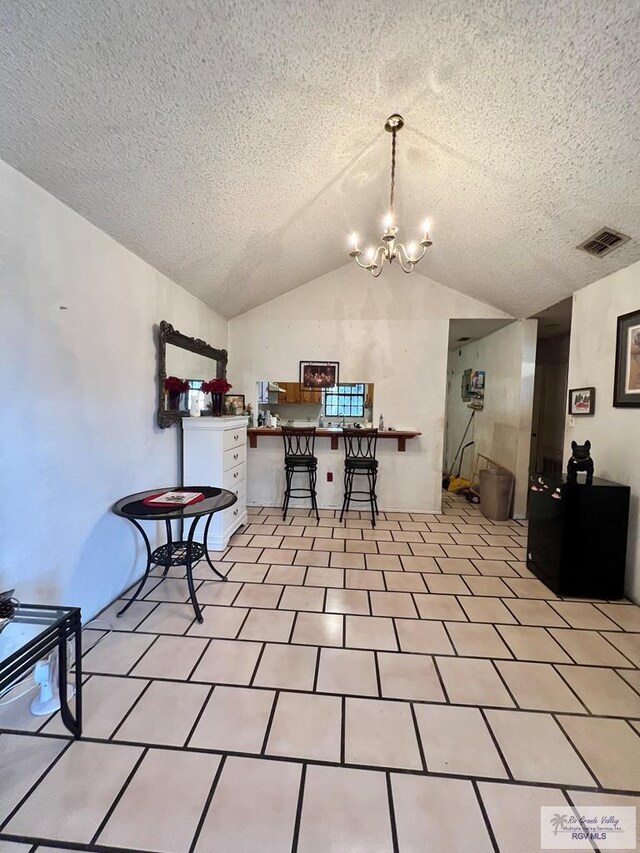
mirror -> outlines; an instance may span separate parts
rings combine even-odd
[[[372,425],[374,384],[370,383],[341,383],[334,388],[324,390],[307,388],[296,382],[264,381],[258,383],[258,426],[266,424],[267,415],[276,416],[281,425],[304,426],[308,424],[326,428],[357,424],[362,426]]]
[[[163,320],[159,325],[158,344],[158,425],[165,429],[188,415],[194,396],[201,401],[203,396],[200,388],[201,382],[215,378],[226,378],[228,351],[215,349],[202,340],[186,336],[178,331],[169,323]]]

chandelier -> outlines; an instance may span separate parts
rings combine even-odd
[[[382,237],[382,243],[377,248],[369,247],[366,251],[364,262],[360,260],[363,253],[358,246],[358,235],[354,233],[350,237],[351,249],[349,254],[361,268],[369,270],[374,277],[378,277],[382,271],[385,259],[390,263],[397,259],[404,273],[410,273],[418,262],[423,258],[426,251],[432,244],[429,232],[431,227],[428,219],[423,222],[423,236],[419,243],[409,243],[407,247],[397,241],[398,228],[395,224],[394,213],[394,202],[397,134],[405,124],[402,116],[395,114],[388,118],[384,126],[386,131],[392,133],[391,160],[391,176],[389,210],[383,220],[384,230]]]

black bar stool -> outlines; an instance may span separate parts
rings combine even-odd
[[[282,432],[284,443],[286,484],[283,507],[283,520],[285,520],[290,499],[311,498],[312,507],[319,522],[319,516],[316,497],[317,467],[317,459],[314,454],[314,450],[316,427],[286,427],[282,426]],[[309,487],[292,487],[294,473],[308,473]]]
[[[340,518],[342,522],[345,512],[349,511],[349,505],[352,500],[358,502],[369,502],[371,507],[372,524],[375,528],[375,516],[379,514],[376,491],[378,464],[376,457],[377,429],[343,429],[343,434],[345,449],[344,498]],[[366,475],[368,484],[368,490],[353,490],[354,480],[355,475]]]

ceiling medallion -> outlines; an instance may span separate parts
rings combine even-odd
[[[369,270],[374,277],[378,277],[382,273],[384,259],[391,263],[397,259],[404,273],[410,273],[418,262],[422,259],[426,251],[432,244],[429,232],[430,228],[430,220],[425,220],[423,224],[423,236],[418,245],[412,242],[406,247],[396,239],[398,230],[394,218],[394,200],[396,157],[396,136],[405,123],[401,115],[395,114],[388,118],[385,124],[385,130],[392,134],[391,158],[391,177],[389,209],[383,220],[384,230],[382,237],[382,244],[376,248],[372,246],[366,249],[364,262],[359,259],[363,253],[358,247],[358,235],[354,233],[350,237],[351,250],[349,254],[361,268]]]

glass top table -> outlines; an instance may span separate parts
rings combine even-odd
[[[140,533],[145,543],[147,554],[147,562],[144,574],[134,594],[118,613],[118,618],[136,601],[144,586],[153,565],[164,566],[163,579],[171,566],[185,566],[190,598],[198,623],[203,621],[193,582],[192,566],[204,556],[215,575],[222,581],[228,580],[214,566],[209,555],[207,544],[208,531],[213,515],[234,505],[237,501],[237,496],[229,490],[210,486],[183,486],[149,490],[127,496],[117,501],[111,509],[114,513],[130,521]],[[185,506],[148,506],[144,500],[164,492],[202,492],[204,499]],[[165,521],[167,543],[152,551],[148,536],[140,521]],[[174,540],[170,521],[192,519],[186,540]],[[206,517],[202,543],[193,540],[200,519]]]
[[[81,612],[79,608],[71,607],[26,604],[20,603],[16,612],[0,632],[0,695],[8,688],[29,674],[37,662],[44,659],[54,650],[58,650],[58,686],[60,695],[62,719],[66,727],[76,736],[80,736],[82,707],[81,644]],[[70,638],[75,641],[75,687],[76,697],[74,718],[68,704],[68,664],[67,643]]]

